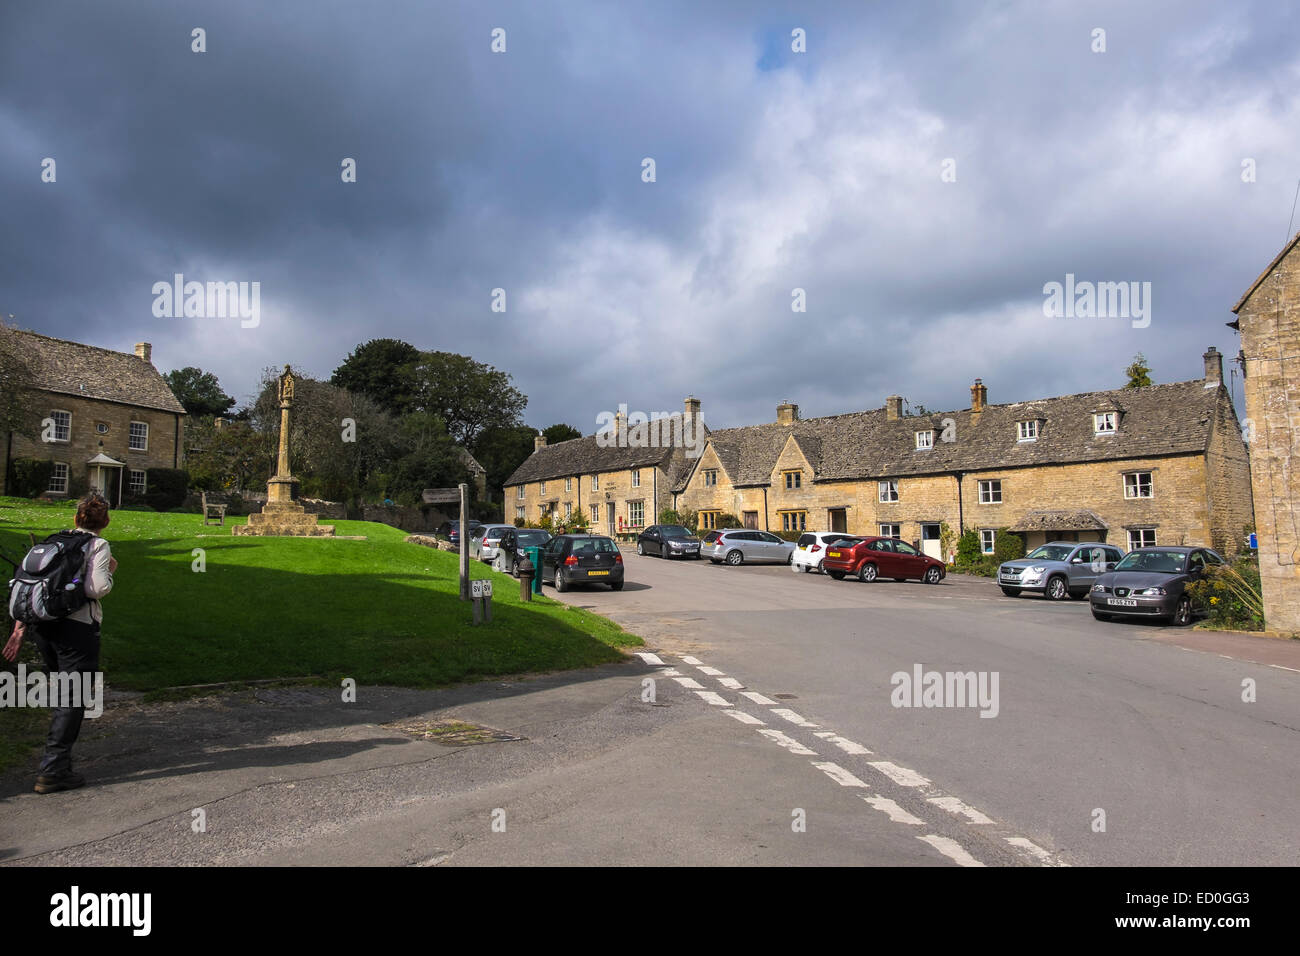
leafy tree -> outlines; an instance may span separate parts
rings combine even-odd
[[[543,429],[542,433],[549,445],[583,437],[581,432],[572,426],[562,423],[557,423]]]
[[[414,346],[396,339],[384,338],[369,341],[357,347],[331,376],[330,383],[346,390],[368,396],[391,414],[399,415],[411,410],[414,385],[413,368],[422,354]]]
[[[515,426],[487,428],[480,436],[473,451],[475,457],[486,471],[487,488],[500,491],[506,479],[534,452],[536,432],[528,426],[514,425]]]
[[[236,399],[224,393],[216,376],[197,367],[191,366],[169,372],[163,377],[177,398],[190,416],[222,416],[236,404]]]
[[[1136,388],[1150,386],[1154,384],[1150,374],[1150,370],[1142,353],[1138,353],[1135,357],[1133,363],[1125,370],[1128,380],[1125,388]]]
[[[527,405],[527,398],[511,385],[511,375],[464,355],[435,351],[422,352],[414,368],[414,409],[439,415],[453,440],[474,450],[479,437],[489,428],[520,425],[522,414]]]

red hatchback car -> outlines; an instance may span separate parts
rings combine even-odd
[[[823,564],[824,570],[834,579],[841,580],[848,575],[856,575],[860,581],[870,582],[880,578],[893,578],[899,581],[917,579],[929,584],[936,584],[946,576],[946,567],[943,562],[920,553],[910,545],[897,539],[881,537],[846,538],[841,542],[828,545]]]

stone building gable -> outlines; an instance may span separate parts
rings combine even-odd
[[[136,354],[119,352],[15,329],[12,333],[30,363],[34,388],[44,391],[153,409],[184,415],[185,409],[176,398],[163,377],[148,359]]]

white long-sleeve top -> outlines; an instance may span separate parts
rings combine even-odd
[[[86,605],[67,616],[69,619],[88,624],[100,624],[102,620],[102,610],[100,600],[113,589],[113,576],[110,570],[111,550],[108,541],[85,529],[79,527],[74,529],[77,532],[91,535],[94,539],[87,549],[85,563],[83,567],[83,580],[85,584],[85,593],[90,600]]]

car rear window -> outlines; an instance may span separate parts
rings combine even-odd
[[[717,531],[709,531],[703,539],[705,543],[713,543],[721,537],[721,533]]]
[[[618,553],[617,547],[611,539],[603,537],[596,538],[581,538],[573,540],[570,553],[579,556],[586,554],[609,553]]]
[[[803,547],[817,543],[817,536],[814,534],[801,534],[797,541],[797,545]]]

